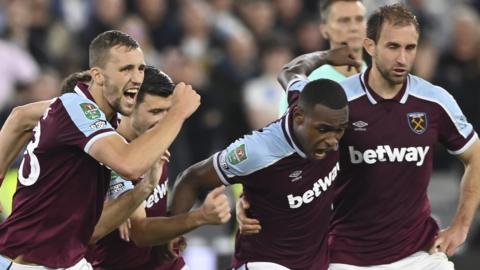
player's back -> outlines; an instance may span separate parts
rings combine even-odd
[[[13,202],[13,211],[9,218],[0,225],[0,253],[14,259],[21,255],[25,261],[53,268],[68,267],[82,259],[96,223],[102,211],[104,198],[110,176],[109,170],[87,154],[90,147],[99,138],[114,134],[115,132],[95,103],[85,86],[76,87],[76,93],[64,94],[53,102],[34,130],[34,136],[28,146],[19,170],[18,187]]]

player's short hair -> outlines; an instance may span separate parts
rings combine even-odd
[[[78,82],[88,83],[90,82],[92,78],[88,70],[85,71],[77,72],[71,74],[64,79],[61,84],[61,94],[73,92],[75,87]]]
[[[361,0],[320,0],[319,5],[320,15],[321,23],[326,23],[327,20],[330,12],[331,6],[336,2],[364,2]]]
[[[380,37],[380,35],[383,25],[387,22],[396,26],[407,26],[413,24],[419,34],[420,30],[419,24],[415,15],[404,5],[400,3],[395,3],[397,4],[383,6],[376,10],[369,18],[367,22],[367,38],[368,38],[377,42]]]
[[[319,104],[327,107],[331,109],[336,110],[341,109],[348,105],[348,101],[345,92],[342,86],[338,83],[334,81],[327,79],[320,79],[314,80],[306,84],[301,93],[299,98],[298,105],[307,113],[312,112],[315,105]]]
[[[105,67],[107,61],[109,57],[110,49],[116,46],[122,46],[126,47],[130,49],[135,49],[139,47],[139,45],[137,41],[129,35],[117,30],[111,30],[102,33],[93,39],[89,46],[89,64],[90,68],[96,66],[101,67]]]
[[[166,97],[170,96],[173,92],[175,86],[172,80],[168,75],[156,68],[152,66],[147,66],[144,71],[144,80],[137,94],[136,101],[136,105],[142,103],[144,99],[146,94],[152,95]]]

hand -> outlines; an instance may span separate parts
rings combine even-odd
[[[346,65],[351,67],[353,66],[359,73],[361,70],[361,61],[356,60],[355,57],[354,53],[352,49],[346,45],[342,45],[344,46],[327,51],[326,59],[328,64],[336,66],[344,66]]]
[[[187,243],[185,237],[181,236],[180,236],[162,245],[158,245],[154,247],[154,251],[158,260],[163,261],[171,261],[179,257],[182,252],[186,249],[187,245]]]
[[[250,204],[244,197],[240,197],[237,202],[236,205],[236,217],[239,227],[240,234],[247,235],[251,235],[259,233],[261,229],[261,226],[259,220],[255,219],[248,218],[245,210],[250,208]]]
[[[128,242],[130,241],[130,236],[131,222],[129,217],[124,223],[120,225],[118,229],[119,231],[120,238],[125,241]]]
[[[182,82],[177,84],[174,90],[173,97],[172,106],[170,111],[175,111],[179,113],[185,120],[192,114],[196,111],[200,104],[200,97],[195,90],[193,90],[191,85],[187,85]]]
[[[149,185],[152,189],[156,187],[158,184],[161,177],[163,171],[163,167],[166,160],[169,160],[169,155],[170,155],[168,151],[166,151],[159,161],[155,162],[149,170],[145,175],[144,181],[146,182],[145,184]]]
[[[200,212],[203,219],[201,223],[208,224],[223,224],[229,221],[231,217],[231,211],[228,200],[227,196],[224,194],[225,186],[219,186],[210,192],[207,196],[203,204],[200,208]]]
[[[432,254],[436,252],[441,252],[446,253],[449,257],[453,255],[458,247],[464,243],[468,234],[468,230],[463,227],[457,226],[453,226],[441,231],[436,238],[434,243],[429,252]]]

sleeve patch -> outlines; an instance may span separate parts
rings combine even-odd
[[[241,144],[241,145],[230,151],[227,156],[228,162],[233,165],[236,165],[248,159],[247,152],[246,154],[245,144]],[[228,167],[228,165],[226,164],[224,165]],[[223,167],[223,164],[220,165]]]
[[[111,179],[109,188],[108,193],[108,198],[111,199],[115,199],[117,198],[124,193],[134,188],[132,182],[124,179],[116,173],[112,171],[111,174]]]
[[[90,103],[81,103],[80,106],[84,114],[88,119],[93,120],[97,119],[101,117],[101,114],[98,108],[94,105]]]
[[[104,120],[99,120],[97,121],[92,124],[91,124],[89,128],[93,130],[100,129],[102,129],[106,127],[107,126],[107,122]]]

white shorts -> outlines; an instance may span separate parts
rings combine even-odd
[[[329,270],[402,270],[406,269],[411,270],[454,270],[454,264],[448,260],[447,256],[443,253],[439,252],[432,254],[422,251],[413,254],[405,258],[395,262],[389,264],[385,264],[372,266],[357,266],[345,264],[337,263],[331,263],[329,266]]]
[[[239,270],[290,270],[290,269],[281,265],[275,263],[267,262],[249,262],[245,264],[236,269]]]
[[[25,265],[12,262],[8,259],[0,255],[0,270],[55,270],[54,268],[50,268],[42,266],[36,265]],[[68,268],[57,268],[55,269],[57,270],[93,270],[92,266],[85,259],[84,258],[77,263],[73,266]]]

